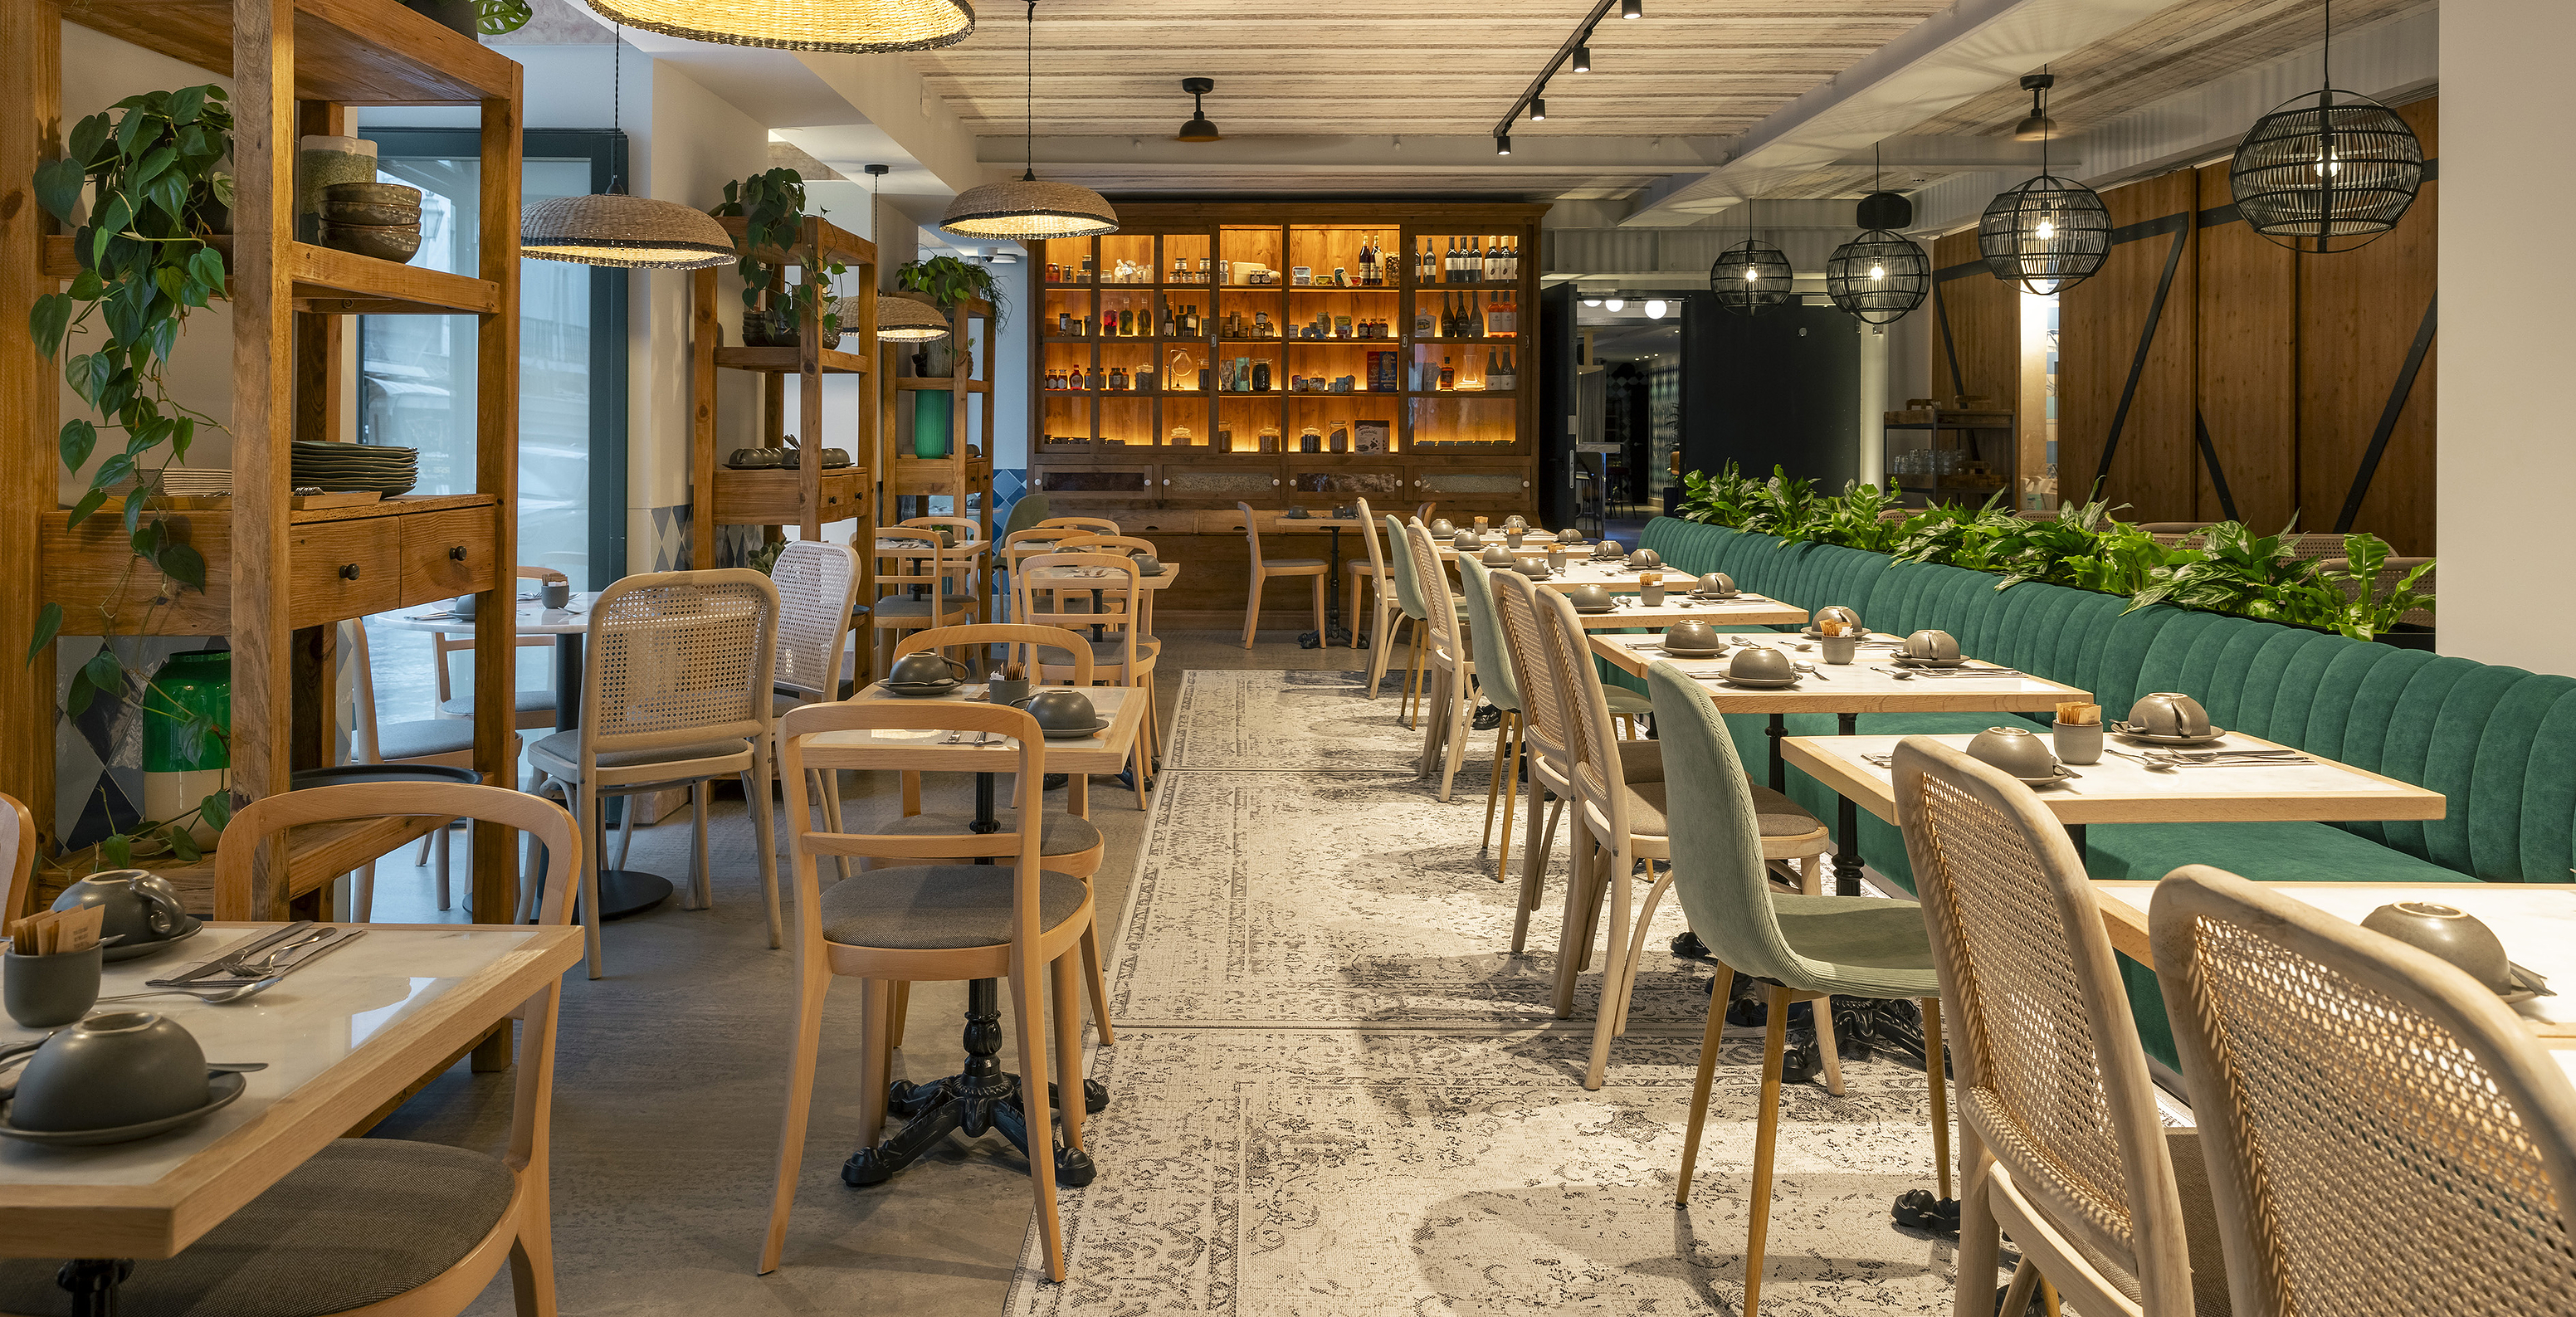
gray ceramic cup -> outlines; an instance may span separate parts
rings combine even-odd
[[[2134,704],[2128,720],[2132,729],[2162,736],[2202,737],[2210,734],[2211,722],[2204,707],[2190,695],[2174,692],[2155,692],[2142,697]]]
[[[1150,553],[1137,553],[1132,560],[1140,576],[1155,576],[1161,574],[1162,566],[1157,555]]]
[[[85,950],[44,955],[20,955],[13,949],[0,955],[0,996],[5,996],[6,1014],[26,1028],[52,1028],[80,1020],[95,1003],[101,984],[103,946],[93,946]]]
[[[562,610],[568,606],[571,594],[569,580],[546,580],[541,587],[541,598],[543,607],[552,610]]]
[[[1031,680],[1025,679],[1014,681],[995,677],[988,684],[988,699],[996,705],[1012,705],[1031,698],[1033,686]]]
[[[1551,547],[1546,556],[1546,561],[1550,570],[1554,572],[1560,572],[1566,569],[1568,560],[1563,547]]]
[[[2393,938],[2453,964],[2493,992],[2513,992],[2515,985],[2507,952],[2493,930],[2481,920],[2453,907],[2427,902],[2402,902],[2375,908],[2361,923],[2362,928]]]
[[[458,619],[471,620],[476,616],[477,606],[477,595],[458,596],[453,602],[452,610]]]
[[[1508,548],[1516,549],[1522,547],[1526,539],[1526,531],[1517,529],[1505,531],[1505,543]]]
[[[204,1106],[211,1099],[202,1047],[187,1030],[159,1014],[146,1011],[124,1011],[93,1016],[57,1033],[25,1064],[11,1112],[11,1123],[28,1130],[61,1131],[112,1129],[180,1115]]]
[[[1640,602],[1642,606],[1655,607],[1664,604],[1665,589],[1660,580],[1641,583]]]
[[[2068,764],[2089,765],[2099,763],[2104,752],[2104,728],[2099,722],[2088,724],[2069,724],[2061,721],[2052,723],[2052,738],[2058,759]]]
[[[1855,635],[1848,634],[1840,636],[1826,636],[1819,639],[1823,661],[1829,664],[1844,665],[1854,662],[1857,652],[1859,638]]]

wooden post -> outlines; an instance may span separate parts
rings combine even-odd
[[[232,716],[229,782],[236,805],[286,790],[289,776],[293,662],[288,622],[290,466],[293,387],[291,252],[294,234],[296,128],[294,0],[234,0],[233,31],[236,196],[233,283]],[[272,839],[253,860],[253,909],[277,909],[289,881],[284,846]]]
[[[691,479],[688,494],[691,509],[690,568],[702,570],[714,567],[716,483],[716,414],[718,387],[714,357],[720,330],[716,314],[717,278],[715,269],[707,268],[691,273],[692,299],[691,382],[693,402]]]
[[[25,802],[35,821],[40,851],[50,853],[55,837],[54,736],[55,668],[52,645],[28,659],[42,603],[39,558],[41,511],[53,509],[57,500],[57,375],[24,330],[35,299],[53,288],[40,272],[40,245],[55,224],[35,201],[31,179],[38,164],[60,154],[60,9],[55,0],[9,0],[0,11],[0,65],[14,72],[0,82],[0,321],[11,328],[0,340],[0,395],[10,399],[0,436],[0,553],[12,569],[0,573],[0,790]]]
[[[800,276],[807,285],[820,285],[823,291],[812,298],[805,320],[799,327],[799,526],[802,539],[819,542],[821,535],[820,455],[825,441],[822,428],[821,319],[830,298],[821,219],[809,218],[803,223],[803,243],[806,253]]]
[[[495,285],[500,312],[478,317],[476,489],[495,498],[492,588],[478,595],[475,635],[475,772],[489,781],[511,787],[516,677],[515,578],[519,457],[520,221],[523,73],[513,64],[508,96],[483,99],[480,117],[481,176],[479,276]],[[520,891],[517,831],[479,823],[472,828],[472,912],[476,923],[514,922]],[[481,1072],[507,1068],[513,1052],[511,1030],[503,1026],[474,1050],[471,1068]]]

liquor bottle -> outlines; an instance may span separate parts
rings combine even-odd
[[[1450,357],[1444,356],[1438,378],[1438,388],[1442,390],[1450,390],[1455,388],[1455,372]]]
[[[1429,298],[1417,295],[1416,302],[1416,314],[1413,335],[1418,338],[1436,337],[1434,314]]]
[[[1433,240],[1425,237],[1423,250],[1416,264],[1415,281],[1418,286],[1436,282],[1435,272],[1437,268]]]
[[[1267,392],[1271,390],[1272,376],[1272,366],[1269,359],[1259,359],[1253,364],[1251,378],[1251,389],[1255,392]]]
[[[1165,300],[1162,311],[1158,336],[1165,338],[1175,337],[1176,321],[1172,307]]]
[[[1475,337],[1487,336],[1488,332],[1485,310],[1481,303],[1481,291],[1470,295],[1474,303],[1471,307],[1467,323],[1468,329],[1468,336]]]
[[[1121,309],[1117,315],[1117,325],[1114,336],[1127,337],[1134,336],[1134,314],[1132,309]]]
[[[1126,372],[1123,367],[1112,367],[1109,376],[1109,391],[1126,391],[1130,385]]]

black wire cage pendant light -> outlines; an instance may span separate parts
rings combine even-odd
[[[1791,299],[1792,266],[1782,249],[1755,238],[1749,238],[1723,251],[1710,268],[1709,284],[1719,306],[1730,313],[1751,316],[1771,308],[1787,305]]]
[[[1900,194],[1875,190],[1858,204],[1856,218],[1865,231],[1830,254],[1826,266],[1826,291],[1831,304],[1867,324],[1882,325],[1893,323],[1919,307],[1931,287],[1931,261],[1922,247],[1892,230],[1912,221],[1912,203]]]
[[[2424,177],[2421,140],[2395,112],[2370,98],[2331,86],[2331,8],[2329,2],[2321,90],[2286,102],[2254,123],[2230,161],[2229,185],[2240,214],[2256,232],[2293,250],[2332,253],[2354,250],[2394,228],[2416,199]]]
[[[1997,194],[1981,216],[1978,232],[1980,254],[1994,275],[2038,295],[2054,295],[2083,281],[2098,270],[2109,252],[2112,224],[2099,195],[2081,183],[2048,173],[2046,136],[2042,136],[2042,173],[2027,182]],[[2043,94],[2053,85],[2053,76],[2044,73],[2024,76],[2022,87],[2042,94],[2035,118],[2048,125]]]

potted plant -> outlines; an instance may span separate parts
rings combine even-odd
[[[744,286],[743,341],[751,347],[797,346],[803,325],[819,318],[824,347],[837,346],[841,329],[830,282],[846,272],[844,264],[820,261],[820,253],[801,250],[807,196],[800,175],[784,166],[725,184],[725,201],[708,212],[717,218],[743,218],[746,224],[738,267]],[[804,256],[802,280],[793,284],[784,281],[782,265],[761,259],[765,251]]]
[[[953,316],[958,305],[971,300],[983,300],[992,307],[991,331],[997,333],[1007,314],[1007,300],[987,267],[943,255],[914,260],[898,267],[895,278],[898,289],[923,295],[945,315]],[[951,376],[958,347],[950,338],[927,341],[916,355],[918,375],[925,378],[945,378]],[[969,340],[969,371],[973,367]]]

